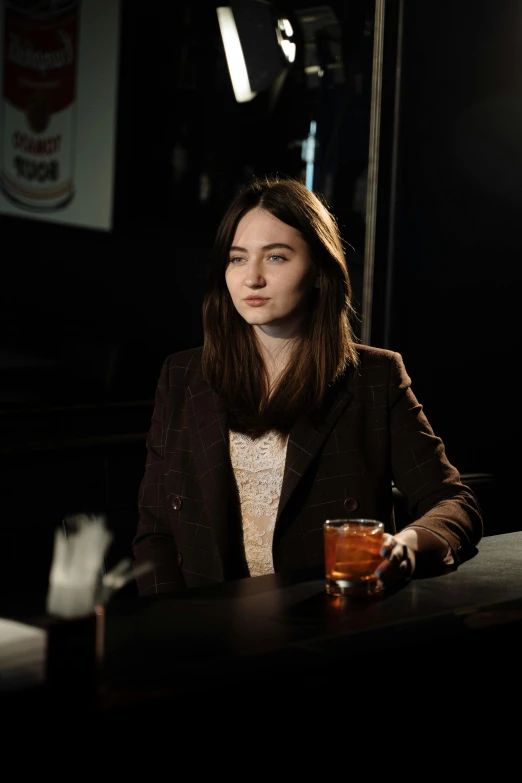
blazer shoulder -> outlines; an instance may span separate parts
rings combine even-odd
[[[367,345],[361,344],[356,346],[356,348],[359,358],[360,365],[367,366],[371,364],[389,364],[390,362],[397,363],[402,363],[402,357],[400,353],[389,349],[379,348]]]
[[[185,384],[192,381],[196,378],[199,378],[201,373],[201,367],[202,347],[198,347],[174,353],[167,356],[164,361],[164,369],[168,372],[170,377],[178,384]]]
[[[203,348],[200,346],[198,347],[189,349],[169,354],[164,361],[168,363],[169,368],[176,367],[188,369],[195,366],[200,367]]]
[[[407,386],[411,384],[411,379],[406,369],[402,356],[399,352],[388,349],[380,348],[361,344],[357,346],[357,350],[359,357],[359,363],[355,370],[355,377],[361,381],[369,383],[375,382],[379,379],[388,378],[388,382],[401,386]]]

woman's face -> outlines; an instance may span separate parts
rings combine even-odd
[[[225,274],[226,283],[235,308],[245,321],[268,335],[275,337],[292,337],[299,334],[311,290],[317,276],[310,255],[309,247],[300,232],[286,224],[262,208],[256,207],[247,213],[239,222],[233,239]]]

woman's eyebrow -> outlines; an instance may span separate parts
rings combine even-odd
[[[280,242],[275,242],[263,246],[261,249],[265,251],[271,250],[277,248],[285,248],[291,251],[295,251],[293,247],[287,244]],[[239,246],[231,246],[229,251],[240,252],[248,252],[246,248]]]

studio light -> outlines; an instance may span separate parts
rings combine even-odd
[[[307,87],[313,90],[325,84],[338,85],[344,83],[344,69],[342,59],[342,30],[336,15],[330,6],[316,6],[292,11],[293,26],[288,16],[276,10],[268,0],[235,0],[228,5],[216,8],[228,68],[236,100],[241,103],[252,100],[259,92],[279,85],[291,66],[296,62],[298,47]]]
[[[242,103],[252,100],[258,93],[271,87],[276,83],[296,59],[296,44],[293,40],[294,33],[290,21],[274,12],[271,3],[264,0],[236,0],[227,6],[220,6],[216,10],[228,68],[236,101]]]

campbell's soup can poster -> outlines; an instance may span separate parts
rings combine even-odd
[[[0,39],[2,43],[0,63],[0,213],[109,231],[112,225],[119,64],[120,0],[0,0]]]

